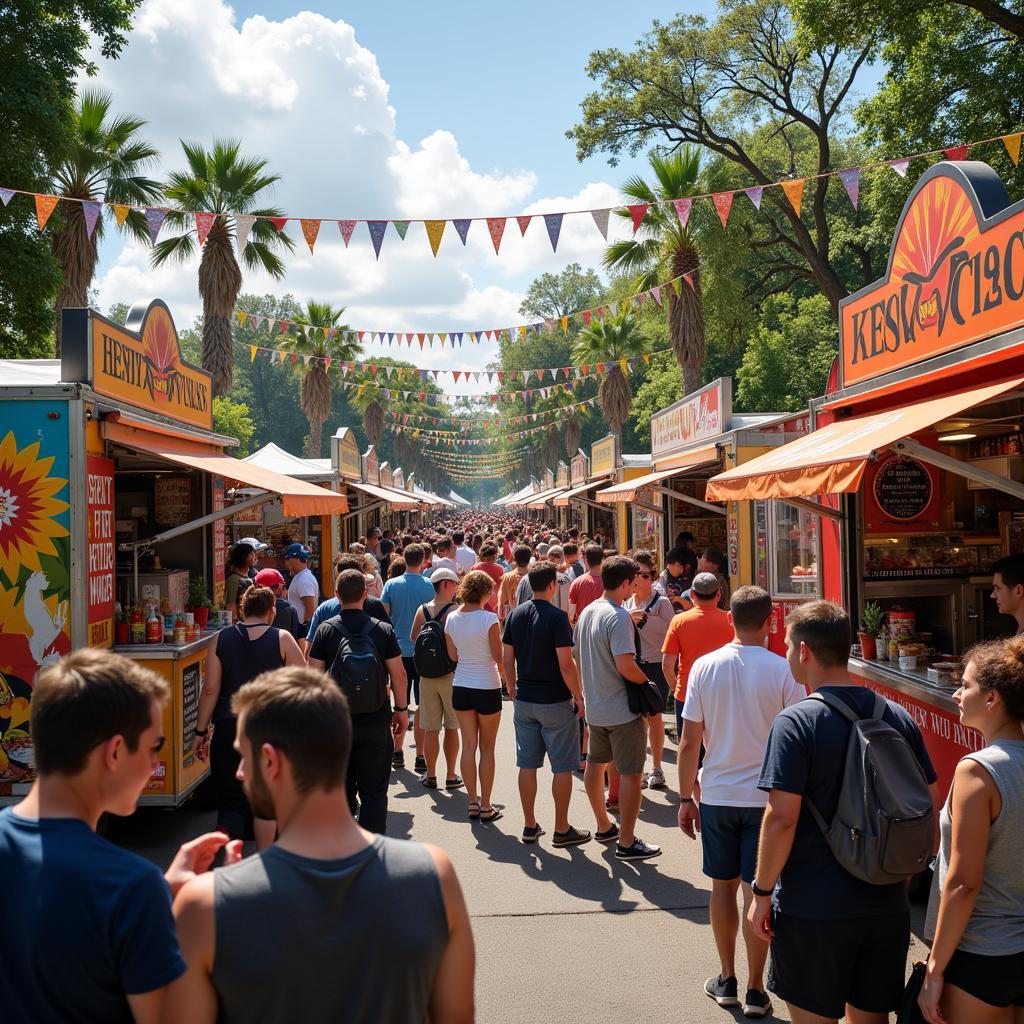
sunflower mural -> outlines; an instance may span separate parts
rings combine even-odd
[[[32,684],[40,668],[70,651],[69,609],[70,594],[67,405],[29,401],[0,401],[0,420],[7,432],[0,431],[0,782],[27,781],[33,773],[29,715]]]

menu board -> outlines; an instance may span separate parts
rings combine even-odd
[[[113,642],[114,587],[115,552],[114,547],[114,464],[112,460],[88,454],[86,460],[87,484],[87,546],[88,642],[91,647],[110,647]]]
[[[933,479],[929,469],[919,461],[902,455],[894,455],[883,461],[878,467],[873,479],[873,496],[880,510],[886,517],[898,522],[906,522],[917,519],[924,514],[931,504],[935,490]]]
[[[183,475],[157,478],[155,484],[155,520],[158,526],[175,526],[185,523],[191,518],[192,496],[192,479]]]
[[[183,767],[188,768],[193,762],[193,737],[198,721],[198,711],[200,691],[200,662],[196,661],[182,669],[182,737]]]

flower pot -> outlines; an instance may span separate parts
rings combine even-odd
[[[875,660],[877,657],[877,650],[876,637],[859,631],[858,635],[862,650],[862,656],[864,660]]]
[[[198,607],[193,610],[195,624],[199,626],[201,629],[205,629],[207,626],[210,608],[206,607]]]

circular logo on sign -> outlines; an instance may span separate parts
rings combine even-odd
[[[914,459],[900,455],[894,455],[882,462],[876,473],[873,486],[875,499],[879,507],[886,516],[899,521],[914,520],[926,510],[932,498],[933,490],[932,478],[926,466]]]

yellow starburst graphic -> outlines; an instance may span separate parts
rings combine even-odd
[[[67,484],[67,480],[49,476],[55,457],[39,459],[40,441],[31,444],[19,451],[13,431],[7,433],[0,445],[0,567],[13,585],[23,565],[33,572],[41,570],[40,555],[58,555],[53,539],[68,536],[68,530],[55,518],[70,507],[68,503],[55,497]]]

